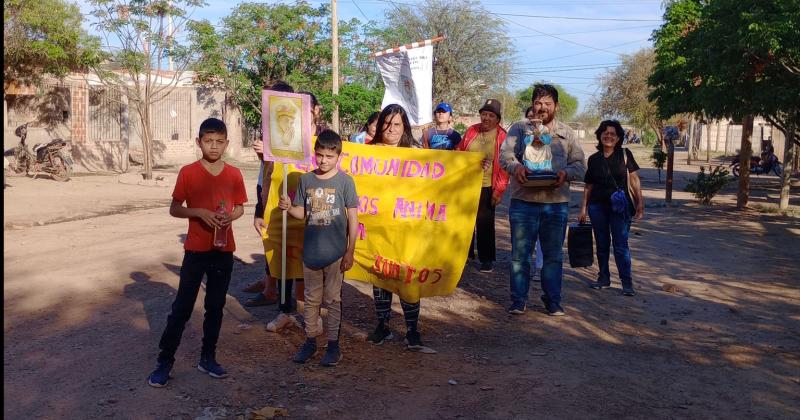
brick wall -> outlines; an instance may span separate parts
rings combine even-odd
[[[71,97],[71,113],[70,117],[71,123],[71,139],[74,144],[84,143],[87,139],[88,96],[88,91],[85,84],[77,84],[72,86]]]

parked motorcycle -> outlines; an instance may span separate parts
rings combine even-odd
[[[20,139],[19,144],[13,149],[8,150],[4,154],[9,160],[8,168],[13,175],[22,175],[33,174],[35,179],[41,173],[49,174],[56,181],[66,181],[70,178],[73,163],[70,158],[64,155],[61,150],[66,146],[66,142],[61,138],[54,139],[47,143],[35,144],[31,152],[25,142],[29,123],[26,123],[16,128],[15,133]]]
[[[777,176],[781,176],[783,172],[783,168],[782,164],[774,153],[771,153],[763,159],[758,156],[751,156],[750,169],[750,173],[758,175],[772,173]],[[740,171],[741,164],[739,154],[733,158],[733,159],[729,166],[731,168],[731,172],[733,176],[738,178]]]

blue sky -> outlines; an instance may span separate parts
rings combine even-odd
[[[596,78],[619,63],[621,54],[630,54],[652,45],[649,39],[653,30],[660,26],[662,14],[661,0],[554,0],[549,2],[516,0],[480,0],[484,9],[504,21],[506,34],[510,37],[517,53],[510,85],[512,90],[519,90],[539,80],[557,83],[578,99],[582,110],[597,91]],[[367,17],[380,23],[387,11],[401,4],[418,4],[421,0],[338,0],[338,13],[340,21],[355,18],[365,21]],[[209,5],[194,13],[194,18],[207,19],[214,23],[231,12],[237,1],[206,0]],[[86,13],[90,8],[85,1],[79,1],[80,8]],[[312,4],[331,3],[328,1],[308,1]]]

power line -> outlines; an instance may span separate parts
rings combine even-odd
[[[585,34],[589,33],[610,32],[614,32],[628,30],[636,29],[653,28],[653,25],[641,25],[643,26],[638,26],[618,28],[599,30],[586,31],[565,33],[555,34],[553,35],[562,35]],[[533,35],[527,35],[509,36],[506,37],[510,38],[524,38],[541,37],[546,35],[538,34]]]
[[[360,7],[356,2],[357,1],[353,0],[352,2],[355,7],[357,8],[364,18],[368,21],[370,20],[363,11]]]
[[[494,13],[492,14],[504,16],[522,17],[526,17],[544,19],[556,19],[573,20],[596,21],[607,21],[630,22],[661,22],[661,19],[653,20],[655,19],[633,19],[611,18],[592,18],[580,17],[558,16],[532,15],[513,14],[505,13]]]

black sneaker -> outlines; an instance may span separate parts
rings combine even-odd
[[[394,337],[390,329],[386,327],[381,322],[376,328],[374,332],[367,337],[367,341],[375,345],[382,345],[385,340],[390,340],[394,338]]]
[[[269,298],[263,295],[263,293],[259,293],[259,294],[252,298],[247,300],[244,304],[244,306],[251,307],[256,307],[272,305],[278,302],[278,298]]]
[[[598,290],[600,290],[604,288],[609,288],[611,287],[610,283],[607,283],[595,282],[590,285],[590,288]]]
[[[512,304],[507,311],[510,314],[519,315],[524,313],[526,309],[526,304],[523,302],[514,302]]]
[[[342,358],[342,354],[339,345],[339,341],[328,341],[327,348],[320,362],[320,365],[326,367],[332,367],[337,365]]]
[[[622,293],[623,296],[635,296],[636,293],[635,292],[633,288],[623,288]]]
[[[315,339],[307,339],[301,348],[296,354],[292,360],[296,363],[303,364],[313,357],[317,351],[317,345]]]
[[[489,273],[493,272],[493,263],[489,261],[490,262],[481,262],[479,271],[485,273]]]
[[[418,351],[424,347],[424,346],[421,340],[421,336],[419,332],[415,330],[407,331],[406,339],[407,349],[413,351]]]
[[[156,367],[154,371],[149,375],[148,380],[148,384],[153,387],[165,387],[171,377],[170,374],[173,364],[172,362],[159,362]]]
[[[228,372],[220,365],[218,364],[213,356],[202,356],[200,361],[197,367],[200,372],[206,373],[211,377],[220,379],[228,377]]]

